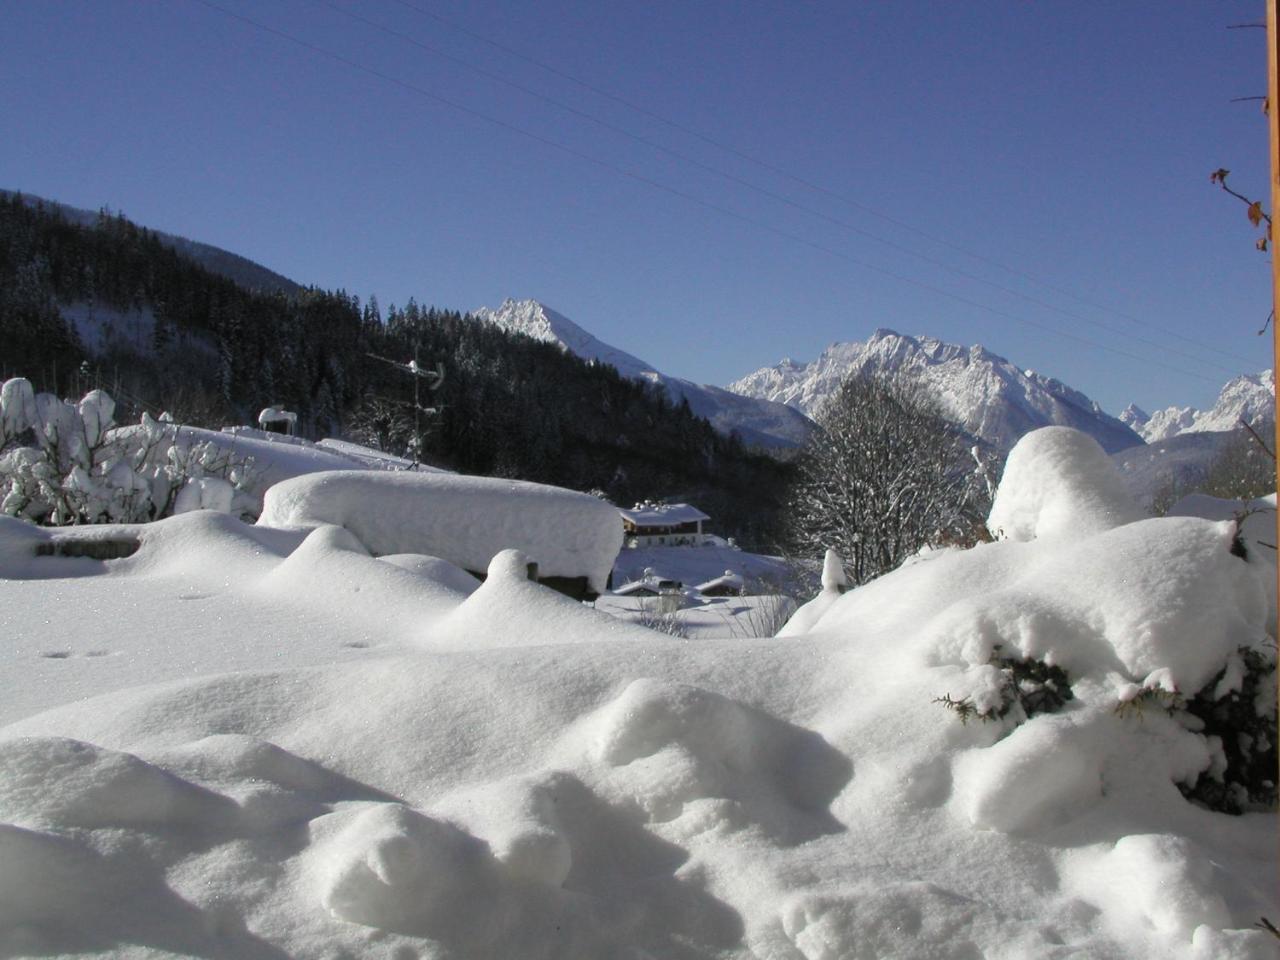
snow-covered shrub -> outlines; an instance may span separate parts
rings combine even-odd
[[[986,689],[981,694],[954,698],[947,694],[934,698],[935,702],[954,712],[963,724],[973,718],[986,722],[1009,719],[1014,725],[1039,714],[1056,712],[1074,698],[1067,672],[1060,667],[1035,658],[1003,656],[997,643],[987,665],[993,669],[985,672]]]
[[[190,509],[215,509],[230,513],[245,501],[239,495],[252,477],[251,463],[234,458],[210,444],[181,443],[173,423],[158,421],[145,414],[139,427],[118,429],[113,422],[115,403],[104,391],[92,390],[77,404],[46,394],[36,394],[27,380],[15,377],[0,386],[0,513],[50,525],[108,522],[143,522]]]
[[[1191,785],[1179,785],[1188,799],[1214,810],[1236,814],[1252,809],[1273,808],[1277,805],[1277,711],[1275,662],[1253,648],[1241,647],[1218,674],[1195,695],[1182,705],[1182,711],[1195,722],[1182,721],[1207,738],[1215,746],[1214,764]]]
[[[733,635],[746,639],[776,637],[798,609],[795,598],[785,594],[752,592],[752,601],[745,610],[728,622]]]
[[[1227,661],[1221,670],[1192,696],[1186,696],[1163,676],[1154,676],[1141,686],[1132,684],[1122,688],[1115,712],[1119,717],[1140,721],[1153,712],[1168,715],[1180,725],[1204,738],[1212,760],[1193,782],[1178,782],[1178,788],[1186,798],[1213,811],[1235,814],[1277,806],[1277,709],[1275,660],[1258,649],[1241,646]]]
[[[677,608],[665,606],[662,602],[664,597],[644,599],[640,605],[639,614],[635,622],[641,626],[677,638],[686,639],[690,636],[688,628],[679,616]]]

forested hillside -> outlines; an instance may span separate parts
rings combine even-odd
[[[398,453],[412,436],[413,378],[377,357],[445,366],[444,386],[421,398],[439,412],[425,418],[424,459],[468,472],[521,478],[607,492],[619,504],[641,497],[688,498],[714,516],[716,529],[758,545],[769,538],[787,466],[748,450],[648,385],[621,377],[613,368],[585,362],[554,347],[474,322],[457,312],[409,304],[381,315],[376,301],[312,288],[292,297],[246,290],[195,263],[122,215],[100,215],[94,224],[73,223],[53,208],[0,196],[0,378],[25,375],[39,389],[70,395],[101,385],[122,403],[126,416],[168,409],[179,421],[208,426],[251,422],[259,409],[275,403],[298,413],[300,431],[308,436],[343,435],[380,442]]]

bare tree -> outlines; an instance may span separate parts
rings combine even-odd
[[[1223,445],[1208,466],[1198,491],[1220,498],[1249,500],[1274,492],[1276,485],[1274,454],[1265,444],[1261,437],[1275,434],[1272,422],[1258,423],[1259,430],[1244,422]]]
[[[798,459],[798,475],[783,510],[789,548],[792,553],[820,557],[831,547],[843,557],[850,582],[858,585],[890,570],[929,543],[972,542],[986,512],[987,491],[980,471],[975,471],[970,438],[942,416],[935,402],[914,382],[878,377],[854,376],[847,380],[818,416],[818,426]]]

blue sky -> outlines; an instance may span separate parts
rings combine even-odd
[[[1270,367],[1270,338],[1255,335],[1270,308],[1269,259],[1256,251],[1243,206],[1210,186],[1209,172],[1227,166],[1233,186],[1258,196],[1266,190],[1266,125],[1258,103],[1229,100],[1265,92],[1264,31],[1226,29],[1262,17],[1262,3],[1190,0],[786,3],[372,0],[208,0],[69,2],[0,0],[0,185],[92,209],[106,204],[141,223],[235,250],[297,280],[402,304],[407,298],[466,310],[510,297],[538,297],[605,340],[681,377],[721,384],[784,356],[811,360],[825,345],[886,327],[988,348],[1085,391],[1114,413],[1127,403],[1208,405],[1230,375]]]

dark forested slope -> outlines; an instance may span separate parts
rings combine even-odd
[[[98,385],[110,390],[128,414],[169,409],[179,420],[209,426],[251,422],[259,409],[275,403],[299,413],[300,432],[310,436],[347,435],[401,452],[413,436],[413,378],[380,358],[444,365],[444,386],[420,399],[438,412],[424,417],[424,459],[472,473],[517,477],[583,489],[601,489],[619,504],[643,497],[689,498],[715,517],[717,529],[757,544],[768,539],[787,467],[718,433],[684,404],[673,405],[662,391],[523,336],[510,334],[452,311],[408,305],[381,315],[375,299],[362,305],[355,296],[311,288],[294,294],[249,290],[202,266],[156,234],[117,215],[100,214],[92,223],[68,218],[57,208],[10,195],[0,195],[0,378],[25,375],[40,389],[70,395]]]

